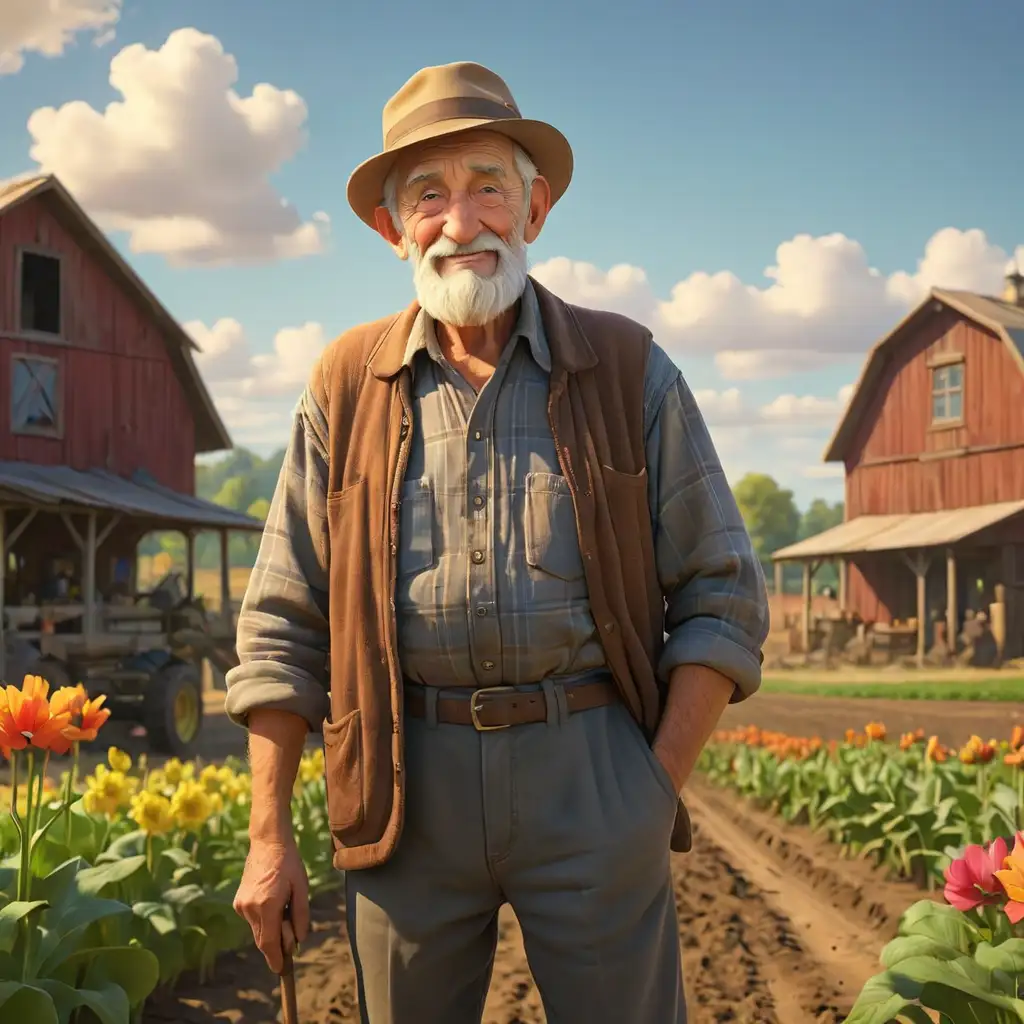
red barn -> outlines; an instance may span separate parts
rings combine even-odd
[[[1005,657],[1024,655],[1024,275],[1010,273],[1002,297],[936,289],[871,350],[848,407],[826,451],[825,461],[843,463],[845,471],[845,522],[840,526],[776,552],[775,561],[800,561],[805,568],[805,593],[809,593],[812,570],[825,559],[840,563],[840,604],[868,624],[902,624],[916,633],[919,659],[936,634],[935,623],[955,640],[968,610],[1005,615]]]
[[[49,583],[70,573],[81,596],[77,609],[84,635],[103,630],[98,608],[114,593],[134,585],[134,558],[129,581],[124,569],[139,538],[152,530],[181,530],[192,541],[197,530],[219,530],[224,554],[228,529],[258,530],[263,526],[252,518],[194,497],[196,454],[230,448],[232,442],[192,359],[196,346],[57,179],[46,175],[0,186],[0,543],[9,555],[0,561],[0,591],[9,628],[28,621],[30,638]],[[227,596],[227,574],[224,565],[221,597]]]

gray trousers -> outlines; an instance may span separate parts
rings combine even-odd
[[[678,927],[671,876],[669,844],[677,803],[672,784],[625,707],[619,703],[566,716],[558,687],[548,686],[548,722],[482,733],[466,725],[439,724],[429,701],[427,719],[407,718],[406,763],[407,807],[403,832],[393,858],[379,867],[346,873],[348,929],[357,972],[362,1024],[480,1024],[496,949],[498,909],[509,902],[521,925],[527,957],[550,1024],[687,1024]]]

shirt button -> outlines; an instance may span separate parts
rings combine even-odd
[[[480,550],[476,550],[472,552],[472,561],[477,564],[483,563],[485,557],[484,552]]]
[[[473,503],[476,508],[481,508],[484,504],[484,498],[478,495],[473,498]]]
[[[476,616],[482,618],[487,616],[488,612],[486,607],[482,606],[478,606],[476,609]]]
[[[482,433],[479,429],[474,432],[474,439],[478,441],[482,439]]]
[[[484,660],[481,664],[482,668],[487,671],[493,670],[495,666],[495,662],[488,660]]]

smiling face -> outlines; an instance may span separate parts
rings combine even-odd
[[[526,246],[538,236],[550,203],[550,189],[522,151],[506,138],[490,131],[476,131],[417,148],[396,164],[386,186],[386,204],[376,212],[377,229],[392,245],[400,257],[412,260],[417,294],[421,306],[435,319],[454,326],[484,326],[511,307],[523,293],[527,276]]]

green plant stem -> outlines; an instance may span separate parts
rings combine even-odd
[[[33,808],[32,804],[35,776],[35,752],[30,746],[27,751],[26,792],[26,809],[24,819],[25,824],[21,843],[19,875],[19,899],[26,901],[30,899],[31,886],[30,871],[30,858],[33,816]]]
[[[73,744],[73,752],[72,765],[67,779],[64,797],[65,846],[70,850],[72,833],[71,822],[71,806],[76,789],[80,755],[80,743],[76,740]]]
[[[146,849],[146,862],[148,870],[151,876],[153,872],[153,834],[147,834],[145,847]]]

